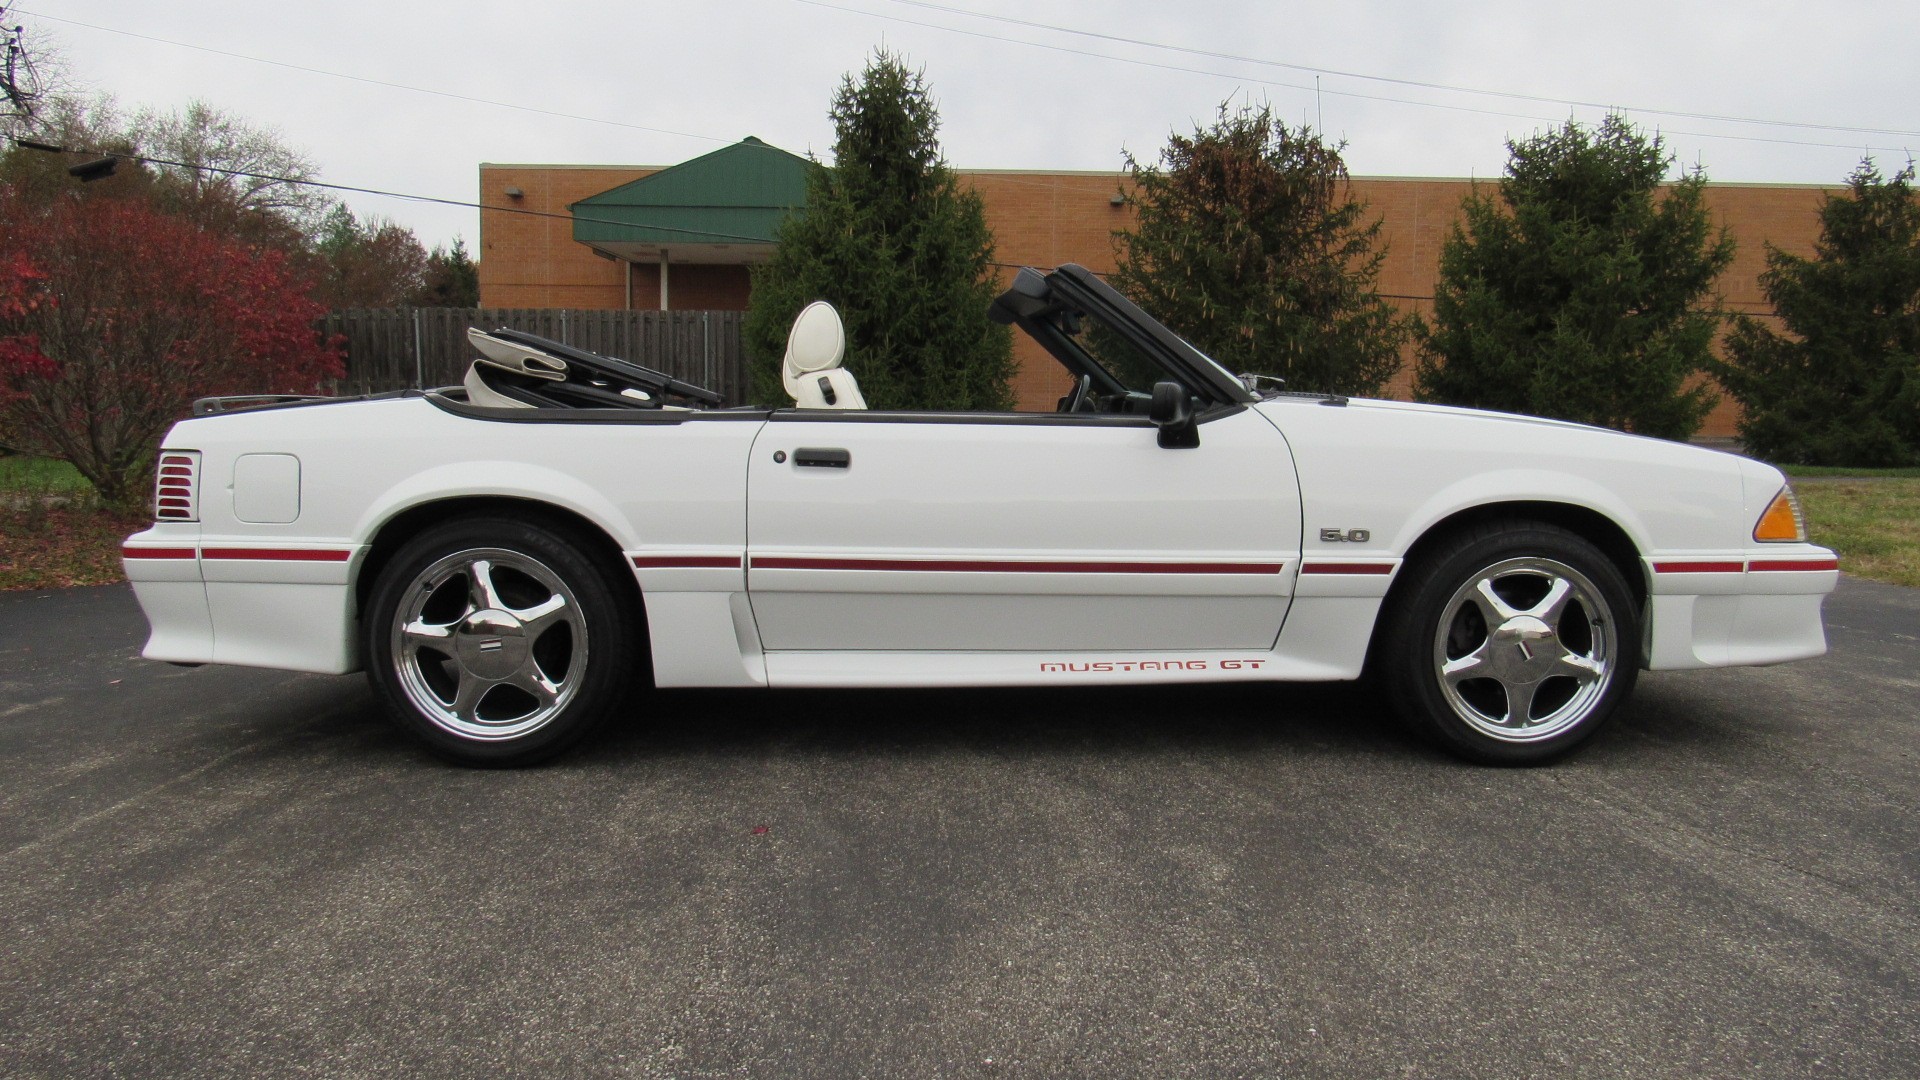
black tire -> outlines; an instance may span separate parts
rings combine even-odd
[[[570,530],[495,517],[466,517],[432,526],[403,545],[380,572],[361,625],[368,677],[393,720],[441,757],[471,766],[524,766],[552,758],[590,735],[627,696],[635,673],[642,670],[645,639],[632,587],[615,576],[621,569]]]
[[[1562,757],[1594,736],[1629,695],[1637,677],[1641,653],[1641,614],[1621,571],[1603,552],[1577,534],[1544,522],[1509,519],[1484,523],[1449,535],[1402,568],[1372,659],[1380,685],[1401,717],[1453,753],[1477,762],[1507,765],[1540,764]]]

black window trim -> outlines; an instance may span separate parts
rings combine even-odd
[[[764,421],[773,410],[768,407],[747,407],[714,410],[692,409],[578,408],[531,407],[523,408],[478,406],[437,391],[429,391],[424,395],[428,401],[445,412],[472,419],[504,422],[541,424],[560,423],[663,425],[672,426],[688,422],[709,421]]]
[[[786,408],[774,410],[767,420],[774,423],[874,423],[1014,426],[1114,427],[1152,429],[1155,425],[1147,416],[1138,414],[1066,413],[1054,412],[981,412],[890,410],[850,410]],[[1245,403],[1211,406],[1196,416],[1197,422],[1205,424],[1246,410]]]

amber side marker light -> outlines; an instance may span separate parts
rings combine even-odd
[[[1753,531],[1754,540],[1764,542],[1805,542],[1807,538],[1803,513],[1790,486],[1786,486],[1776,495],[1760,518]]]

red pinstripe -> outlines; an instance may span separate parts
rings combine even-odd
[[[190,560],[197,556],[194,548],[167,548],[123,546],[122,554],[125,559]]]
[[[1220,574],[1253,575],[1278,574],[1285,568],[1285,562],[1241,563],[1056,562],[1012,560],[911,560],[805,557],[755,556],[751,562],[753,569],[861,570],[919,572],[993,573],[1140,574]]]
[[[713,556],[679,555],[649,556],[635,555],[630,557],[633,566],[637,568],[712,568],[739,569],[743,563],[739,556]]]
[[[202,559],[235,560],[315,562],[343,562],[351,559],[351,552],[339,550],[310,549],[242,548],[207,548],[202,550]]]
[[[1653,564],[1654,572],[1659,574],[1678,573],[1740,573],[1745,569],[1744,564],[1737,560],[1716,560],[1714,561],[1687,561],[1657,562]]]
[[[1788,571],[1833,571],[1839,568],[1838,558],[1833,559],[1752,561],[1748,569],[1753,572]]]

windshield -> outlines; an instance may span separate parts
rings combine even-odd
[[[1066,340],[1095,371],[1096,382],[1106,384],[1103,388],[1110,392],[1150,395],[1154,384],[1167,377],[1158,361],[1111,326],[1095,317],[1075,312],[1062,312],[1056,323]]]
[[[1254,400],[1241,381],[1143,311],[1097,275],[1075,264],[1065,264],[1048,274],[1022,267],[1009,288],[997,298],[988,314],[1002,324],[1017,324],[1062,364],[1076,381],[1076,388],[1060,407],[1077,411],[1134,411],[1151,397],[1157,383],[1175,381],[1201,401],[1222,404]]]

